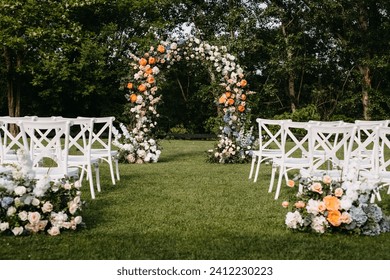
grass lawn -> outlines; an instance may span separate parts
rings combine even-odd
[[[213,147],[213,141],[166,140],[162,142],[163,149],[159,164],[131,165],[120,165],[121,179],[115,187],[111,185],[107,165],[101,166],[102,193],[97,193],[96,200],[91,200],[87,183],[83,188],[83,196],[87,203],[83,216],[87,228],[77,232],[67,232],[53,237],[43,234],[24,237],[0,236],[0,259],[185,259],[201,259],[205,260],[222,259],[304,259],[308,260],[315,259],[329,260],[340,259],[390,259],[390,233],[374,237],[343,235],[321,235],[302,233],[294,233],[286,229],[284,222],[286,211],[280,204],[290,189],[283,188],[279,200],[275,201],[272,194],[267,193],[270,174],[270,165],[262,169],[257,184],[248,179],[250,164],[228,165],[212,164],[206,163],[205,151]],[[390,196],[383,194],[382,208],[390,214]]]

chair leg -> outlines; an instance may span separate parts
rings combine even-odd
[[[286,170],[282,165],[279,170],[279,174],[277,186],[275,196],[275,200],[277,200],[279,196],[281,188],[283,175],[288,172]]]
[[[249,179],[251,179],[253,174],[254,168],[256,161],[256,157],[254,154],[252,157],[251,166],[249,176],[248,180]]]
[[[261,161],[261,157],[258,157],[258,161],[257,163],[255,175],[254,180],[254,182],[257,182],[258,177],[260,168]]]
[[[120,181],[119,167],[118,160],[119,159],[115,159],[116,171],[117,181]]]
[[[97,164],[95,164],[95,169],[96,183],[98,192],[101,192],[100,177],[100,172],[99,165]]]
[[[271,179],[270,182],[268,193],[271,193],[273,188],[274,182],[275,177],[276,173],[277,166],[276,165],[272,165]]]
[[[87,177],[89,177],[89,182],[91,195],[92,199],[95,199],[95,193],[94,189],[93,182],[92,172],[91,165],[88,164],[87,167]],[[84,171],[84,168],[83,169]]]
[[[112,160],[111,158],[108,158],[108,162],[111,176],[113,186],[114,185],[116,184],[115,179]]]

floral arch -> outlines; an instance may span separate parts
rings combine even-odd
[[[120,131],[114,128],[114,139],[113,144],[120,149],[120,157],[126,161],[132,163],[157,162],[161,152],[153,132],[159,116],[157,109],[162,97],[158,93],[158,77],[163,67],[171,67],[176,61],[196,59],[211,64],[221,80],[221,93],[216,101],[223,114],[223,124],[220,128],[219,139],[214,149],[208,151],[210,162],[228,163],[243,162],[249,158],[253,143],[252,128],[247,130],[248,125],[246,116],[249,111],[247,97],[254,93],[248,90],[248,84],[243,70],[237,62],[235,56],[228,53],[226,46],[215,46],[191,36],[184,40],[173,39],[160,42],[156,48],[152,46],[148,52],[139,57],[131,53],[131,72],[125,83],[128,92],[125,96],[128,101],[129,108],[128,113],[133,121],[133,125],[120,124]]]

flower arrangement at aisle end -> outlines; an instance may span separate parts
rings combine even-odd
[[[58,235],[64,230],[75,230],[84,226],[81,214],[83,202],[80,197],[81,193],[79,189],[78,181],[74,183],[65,178],[55,183],[51,182],[47,176],[39,180],[34,179],[35,175],[31,168],[31,162],[21,149],[17,153],[20,164],[8,165],[6,166],[13,171],[9,173],[0,174],[0,232],[4,234],[8,234],[16,236],[47,232],[50,236]]]
[[[247,97],[255,92],[248,91],[248,83],[240,66],[233,55],[229,54],[225,46],[220,47],[211,45],[192,36],[184,39],[174,38],[165,41],[161,41],[157,48],[152,47],[141,57],[131,54],[132,59],[130,76],[126,78],[127,82],[126,87],[129,92],[125,96],[128,101],[129,110],[132,120],[131,127],[135,127],[130,131],[131,139],[126,139],[127,144],[135,139],[137,143],[148,143],[156,138],[154,132],[159,115],[157,111],[157,106],[161,101],[161,97],[158,93],[157,78],[163,67],[169,68],[177,61],[194,59],[203,61],[212,66],[221,78],[221,93],[216,102],[221,108],[224,115],[224,125],[221,129],[220,140],[219,144],[224,148],[216,148],[216,153],[210,154],[216,157],[215,162],[227,162],[242,161],[242,155],[248,156],[245,152],[237,151],[238,146],[242,151],[247,150],[247,146],[241,146],[241,140],[236,139],[241,135],[246,123],[245,115],[249,110],[247,106]],[[135,153],[135,162],[141,162],[142,158]],[[232,149],[236,152],[223,153],[224,149]],[[131,144],[135,150],[143,146]],[[114,145],[118,144],[119,138]]]
[[[342,182],[334,181],[329,175],[324,175],[322,180],[313,180],[310,178],[297,178],[297,182],[301,185],[302,191],[297,194],[292,203],[285,201],[281,205],[292,210],[286,214],[285,223],[289,229],[300,231],[314,232],[319,234],[340,232],[366,235],[373,236],[390,231],[390,217],[385,215],[382,210],[373,200],[374,197],[378,191],[378,185],[363,181],[355,180],[353,176]],[[287,185],[292,188],[297,184],[291,179]]]
[[[157,141],[153,139],[148,139],[144,138],[134,135],[137,128],[133,129],[133,131],[129,132],[125,125],[122,122],[120,125],[121,133],[113,126],[113,134],[114,136],[113,145],[117,146],[119,149],[118,159],[122,162],[135,163],[149,163],[157,162],[161,153],[158,147]]]

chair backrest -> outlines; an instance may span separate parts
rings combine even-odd
[[[350,156],[352,149],[356,128],[354,125],[331,126],[315,125],[309,125],[309,153],[311,160],[311,169],[316,170],[323,168],[327,164],[331,163],[332,169],[339,168],[346,172],[348,171]]]
[[[94,120],[94,129],[92,135],[92,150],[96,150],[107,151],[107,155],[110,155],[111,151],[112,133],[113,121],[116,119],[113,117],[96,117],[98,118],[93,118]],[[78,119],[90,119],[92,118],[78,117]]]
[[[283,135],[284,157],[289,158],[293,157],[296,158],[309,157],[309,147],[308,142],[309,138],[309,134],[308,132],[309,126],[307,122],[296,122],[292,121],[290,122],[283,122],[283,128],[284,132]]]
[[[376,139],[375,142],[374,151],[375,159],[374,157],[375,162],[374,173],[379,174],[382,172],[390,172],[390,156],[389,152],[390,148],[390,127],[377,126],[374,130],[375,130]]]
[[[34,117],[10,117],[4,116],[6,117],[0,117],[2,124],[0,127],[0,133],[3,134],[2,145],[2,157],[3,163],[7,155],[11,154],[15,154],[16,150],[25,148],[22,139],[22,134],[20,130],[14,134],[11,130],[11,126],[15,126],[19,128],[20,127],[20,123],[24,121],[30,121],[34,119]]]
[[[282,142],[284,136],[283,123],[291,121],[292,120],[279,120],[265,119],[257,118],[256,121],[258,123],[259,137],[259,148],[261,152],[276,151],[284,152],[284,147]]]
[[[59,168],[65,176],[67,173],[68,162],[69,136],[70,126],[73,124],[69,121],[54,121],[24,121],[20,123],[24,146],[29,153],[34,167],[36,167],[46,160],[47,158],[51,159],[50,163],[50,167]],[[62,144],[62,139],[63,141],[63,147]]]

